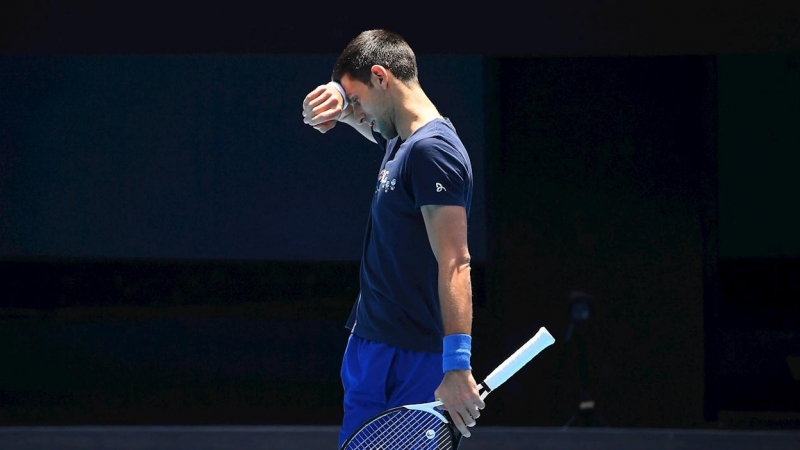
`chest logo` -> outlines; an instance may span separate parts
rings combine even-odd
[[[376,188],[376,192],[382,190],[385,192],[395,189],[397,182],[396,178],[389,179],[389,171],[385,169],[379,173],[377,186]]]

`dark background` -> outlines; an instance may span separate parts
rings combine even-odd
[[[358,257],[367,207],[380,157],[362,138],[339,128],[324,136],[301,124],[300,101],[311,88],[327,80],[335,54],[362,29],[384,26],[405,36],[418,53],[422,86],[456,125],[472,155],[476,170],[476,208],[470,219],[475,299],[474,372],[485,375],[543,325],[558,341],[489,398],[483,424],[560,426],[573,417],[580,399],[591,398],[609,425],[623,427],[793,427],[800,416],[797,358],[800,354],[800,245],[796,196],[800,190],[800,6],[779,3],[745,7],[716,0],[703,2],[537,2],[535,6],[505,2],[474,6],[284,4],[139,2],[129,6],[99,2],[26,2],[1,13],[0,111],[0,420],[3,424],[254,423],[337,424],[341,415],[338,367],[346,336],[342,325],[357,291]],[[569,333],[568,296],[575,290],[593,295],[593,316]]]

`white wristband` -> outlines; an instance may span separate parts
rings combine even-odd
[[[342,111],[348,107],[349,103],[347,97],[343,88],[340,83],[333,81],[332,81],[328,84],[333,84],[340,93],[342,97],[343,101]]]

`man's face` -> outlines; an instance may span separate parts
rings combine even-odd
[[[360,123],[370,125],[372,129],[382,135],[385,139],[389,140],[397,136],[397,132],[388,113],[389,98],[385,90],[380,87],[376,76],[372,76],[373,80],[372,87],[347,75],[344,75],[341,80],[342,86],[348,96],[349,102],[353,103],[354,114]]]

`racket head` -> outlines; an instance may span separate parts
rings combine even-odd
[[[436,450],[457,450],[461,440],[461,434],[453,424],[448,413],[435,407],[439,402],[418,405],[407,405],[389,409],[379,414],[367,421],[352,434],[342,445],[340,450],[393,449]]]

